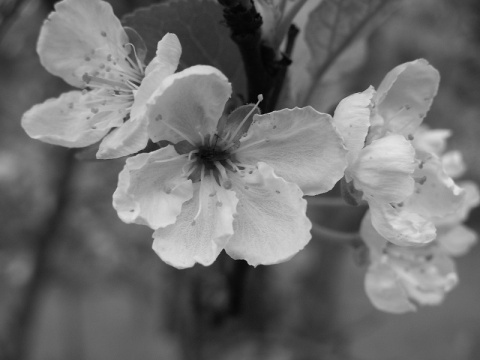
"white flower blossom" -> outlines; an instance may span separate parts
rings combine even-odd
[[[51,73],[60,77],[73,86],[85,89],[64,93],[59,98],[47,100],[43,103],[35,106],[25,113],[22,119],[22,125],[30,137],[52,144],[70,147],[85,147],[101,140],[97,158],[114,158],[131,154],[143,149],[147,145],[148,137],[145,121],[140,121],[145,110],[145,104],[151,94],[162,80],[176,70],[181,52],[181,47],[177,37],[168,33],[158,44],[156,56],[146,68],[143,61],[145,55],[141,48],[132,44],[142,42],[138,34],[131,29],[124,29],[108,3],[98,0],[63,0],[55,5],[56,11],[52,12],[42,27],[37,45],[37,49],[42,65]]]
[[[306,215],[306,202],[301,196],[323,193],[331,189],[342,176],[346,165],[346,152],[341,139],[332,125],[330,116],[316,111],[311,107],[279,110],[261,116],[253,105],[242,106],[227,117],[223,113],[226,102],[231,94],[231,85],[221,72],[209,66],[195,66],[168,77],[149,102],[147,114],[151,139],[155,142],[166,141],[171,144],[156,151],[135,156],[128,159],[124,170],[120,173],[118,187],[114,195],[114,206],[123,222],[148,225],[155,230],[153,248],[164,261],[178,268],[190,267],[197,263],[209,266],[223,249],[234,259],[244,259],[252,265],[277,263],[288,259],[304,247],[310,239],[311,224]]]
[[[373,226],[383,237],[397,245],[421,245],[431,241],[436,237],[435,220],[455,212],[462,204],[464,193],[444,170],[442,162],[435,153],[428,152],[421,148],[415,148],[412,142],[415,133],[429,109],[438,88],[439,78],[438,71],[421,58],[398,66],[387,74],[376,92],[371,88],[362,93],[352,95],[343,100],[337,107],[334,117],[335,126],[343,137],[349,152],[349,165],[345,173],[345,177],[369,204]]]

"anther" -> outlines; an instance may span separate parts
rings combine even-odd
[[[421,177],[414,177],[414,181],[421,185],[422,185],[426,182],[427,178],[428,177],[425,176]]]
[[[258,100],[254,107],[252,109],[245,117],[237,127],[233,134],[229,137],[228,136],[227,141],[232,141],[240,130],[241,128],[248,119],[252,113],[256,110],[259,105],[262,100],[263,102],[263,95],[261,94],[259,94],[257,98],[258,98]],[[230,147],[234,145],[232,143],[232,145]]]

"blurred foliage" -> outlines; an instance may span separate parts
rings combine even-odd
[[[380,313],[369,304],[363,289],[364,270],[354,264],[351,250],[333,244],[329,259],[321,258],[326,246],[313,241],[289,262],[267,268],[260,267],[248,274],[245,303],[246,311],[242,319],[219,317],[226,305],[224,268],[232,264],[223,258],[211,268],[196,267],[192,270],[178,271],[162,263],[151,250],[151,231],[141,226],[123,224],[117,217],[110,202],[123,161],[76,162],[66,210],[66,219],[55,234],[54,250],[48,260],[48,273],[33,326],[33,342],[28,349],[29,359],[109,360],[150,359],[177,359],[186,354],[192,358],[202,353],[206,359],[358,359],[372,360],[401,359],[421,360],[454,359],[476,359],[480,350],[477,340],[480,335],[480,290],[477,279],[480,252],[478,248],[458,262],[460,284],[439,307],[421,309],[418,313],[400,316]],[[42,68],[34,51],[39,29],[53,2],[27,1],[0,41],[0,210],[2,225],[0,229],[0,335],[8,337],[8,327],[21,298],[24,287],[32,272],[32,263],[36,241],[55,204],[59,162],[66,150],[30,140],[20,127],[20,116],[31,106],[66,90],[67,86]],[[408,2],[377,30],[368,42],[367,57],[362,67],[348,78],[342,90],[345,95],[378,84],[388,70],[402,62],[424,57],[440,70],[442,80],[439,93],[426,121],[433,128],[449,127],[454,130],[450,148],[462,150],[470,170],[468,176],[480,182],[480,120],[480,37],[480,8],[476,1],[425,0],[421,2]],[[362,209],[350,208],[339,214],[333,211],[315,214],[327,224],[355,230]],[[116,0],[112,2],[118,16],[155,0]],[[335,273],[321,272],[326,260],[334,264]],[[479,211],[470,218],[470,225],[479,229]],[[190,305],[191,293],[196,291],[198,302]],[[344,225],[345,211],[349,211],[350,224]],[[202,319],[196,319],[199,308],[204,310]],[[193,323],[204,327],[192,328]],[[184,313],[192,305],[191,313]]]

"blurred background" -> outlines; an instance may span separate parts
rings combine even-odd
[[[381,313],[370,304],[362,288],[366,267],[356,264],[354,251],[342,245],[313,241],[289,262],[273,266],[245,270],[239,311],[226,314],[230,278],[221,275],[237,264],[223,256],[211,267],[179,271],[162,263],[151,249],[151,230],[142,226],[124,224],[118,219],[110,200],[124,161],[77,161],[73,151],[34,141],[25,134],[20,125],[21,115],[32,106],[69,89],[65,83],[46,72],[40,64],[35,49],[41,24],[53,7],[54,0],[0,0],[0,359],[33,360],[275,359],[450,360],[478,359],[480,352],[480,288],[478,278],[480,271],[480,250],[478,246],[457,261],[460,282],[441,306],[420,308],[415,314],[399,315]],[[465,177],[480,182],[480,2],[473,0],[424,0],[407,2],[370,35],[366,61],[346,80],[343,96],[378,84],[389,70],[400,63],[422,57],[437,68],[442,76],[439,93],[425,122],[433,128],[449,128],[454,131],[448,148],[461,150],[469,169]],[[311,210],[312,215],[339,229],[357,231],[363,208],[343,208],[338,211]],[[111,0],[118,18],[137,7],[151,4],[152,0]],[[480,230],[480,213],[478,209],[471,214],[468,225]]]

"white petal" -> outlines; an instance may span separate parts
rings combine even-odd
[[[329,115],[320,113],[310,107],[287,109],[255,116],[246,136],[241,141],[240,148],[236,150],[236,157],[240,163],[254,165],[258,162],[264,162],[273,168],[276,174],[289,182],[297,184],[306,195],[315,195],[331,190],[343,175],[346,165],[346,150],[340,137],[333,126]]]
[[[414,61],[405,63],[396,67],[387,74],[382,82],[379,86],[374,100],[378,114],[384,119],[384,131],[405,135],[413,134],[421,123],[426,115],[437,92],[440,78],[439,72],[424,59],[419,59]]]
[[[426,152],[435,154],[438,156],[442,155],[446,148],[447,144],[447,139],[452,135],[452,131],[448,129],[430,129],[425,126],[420,126],[414,134],[414,137],[412,141],[413,146],[418,150]]]
[[[206,135],[215,133],[217,123],[223,112],[225,104],[231,94],[231,85],[226,77],[218,70],[212,67],[198,65],[186,69],[167,78],[147,103],[147,116],[149,120],[149,130],[150,138],[155,142],[164,140],[176,143],[183,140],[187,140],[194,144],[200,144]]]
[[[423,153],[417,151],[417,157],[421,162],[415,171],[414,176],[417,180],[414,193],[410,197],[405,203],[409,210],[429,218],[440,218],[457,212],[464,202],[465,196],[465,192],[459,187],[454,182],[445,172],[440,159],[435,155]]]
[[[346,178],[353,178],[355,188],[364,192],[364,196],[367,201],[374,200],[388,202],[398,202],[402,201],[413,192],[414,186],[414,182],[412,175],[415,169],[415,152],[412,146],[403,136],[397,135],[391,135],[374,141],[360,151],[357,160],[346,170]]]
[[[372,224],[379,234],[389,241],[400,246],[409,246],[422,245],[430,242],[434,240],[436,236],[436,230],[434,224],[429,220],[414,212],[411,212],[403,206],[398,206],[394,207],[390,204],[381,203],[373,201],[369,202],[372,220]]]
[[[147,102],[155,91],[160,87],[164,79],[176,71],[179,61],[182,49],[179,41],[176,35],[168,33],[158,42],[156,56],[148,65],[145,70],[145,75],[135,95],[135,100],[131,110],[131,118],[136,119],[145,115]]]
[[[100,144],[99,149],[96,155],[98,159],[111,159],[129,155],[138,152],[146,147],[148,140],[147,125],[146,121],[138,119],[133,120],[131,119],[112,131],[104,138]]]
[[[388,265],[376,262],[370,266],[365,278],[365,290],[370,300],[375,307],[380,310],[393,313],[402,313],[415,311],[416,307],[410,302],[406,291],[396,274]]]
[[[207,176],[199,183],[195,183],[196,189],[193,198],[184,204],[175,224],[156,230],[154,236],[153,248],[163,261],[178,268],[192,267],[196,262],[205,265],[210,265],[217,257],[233,233],[233,219],[238,201],[234,191],[224,189],[218,185],[213,177]]]
[[[416,248],[396,247],[395,252],[389,259],[392,267],[401,281],[410,298],[423,305],[436,305],[442,302],[446,293],[452,289],[457,283],[458,279],[452,259],[440,251],[434,246]]]
[[[237,215],[234,222],[234,234],[225,247],[226,252],[234,259],[244,259],[250,264],[254,266],[261,264],[275,264],[289,259],[304,247],[309,241],[311,237],[310,232],[311,224],[306,215],[306,202],[302,197],[302,193],[298,186],[275,175],[271,167],[263,163],[258,163],[258,169],[242,177],[238,175],[232,176],[233,187],[239,200],[237,207]]]
[[[478,237],[476,232],[463,225],[458,225],[443,231],[439,231],[439,233],[436,240],[442,248],[446,253],[452,256],[461,256],[466,254],[477,242]]]
[[[49,17],[45,22],[41,30],[37,46],[37,50],[42,64],[50,73],[61,77],[71,85],[79,87],[84,84],[82,77],[85,73],[91,73],[100,69],[100,64],[106,64],[108,54],[112,55],[118,61],[118,65],[123,62],[128,51],[121,46],[129,42],[126,34],[120,22],[114,14],[111,6],[107,2],[96,0],[63,0],[55,5],[56,11],[51,13]]]
[[[93,114],[90,108],[86,107],[85,103],[95,97],[91,92],[84,95],[79,91],[72,91],[62,94],[59,98],[49,99],[43,103],[34,106],[23,115],[22,120],[22,126],[30,137],[52,144],[70,147],[82,147],[90,145],[100,140],[110,129],[110,123],[111,113],[104,112]],[[115,118],[112,122],[116,123]]]
[[[119,176],[118,186],[113,196],[113,205],[123,222],[147,225],[153,229],[167,226],[174,223],[182,208],[182,204],[192,198],[193,192],[192,182],[182,175],[182,167],[187,163],[187,156],[177,154],[172,145],[166,147],[150,153],[145,153],[129,158]]]
[[[467,168],[465,163],[463,159],[462,153],[459,151],[453,150],[445,153],[441,156],[441,160],[444,170],[447,175],[453,179],[458,178],[465,174]]]
[[[370,108],[372,98],[374,94],[374,90],[371,86],[370,88],[361,93],[356,93],[345,98],[338,104],[333,117],[333,122],[335,127],[343,139],[346,147],[349,152],[347,156],[349,164],[353,162],[357,157],[359,152],[364,146],[367,133],[370,126],[370,118],[371,112]]]
[[[435,218],[435,224],[438,228],[443,229],[448,229],[457,225],[467,220],[471,210],[476,207],[480,204],[480,191],[476,183],[469,181],[464,181],[459,183],[459,185],[465,193],[461,205],[456,212],[450,213],[449,215],[439,218]]]

